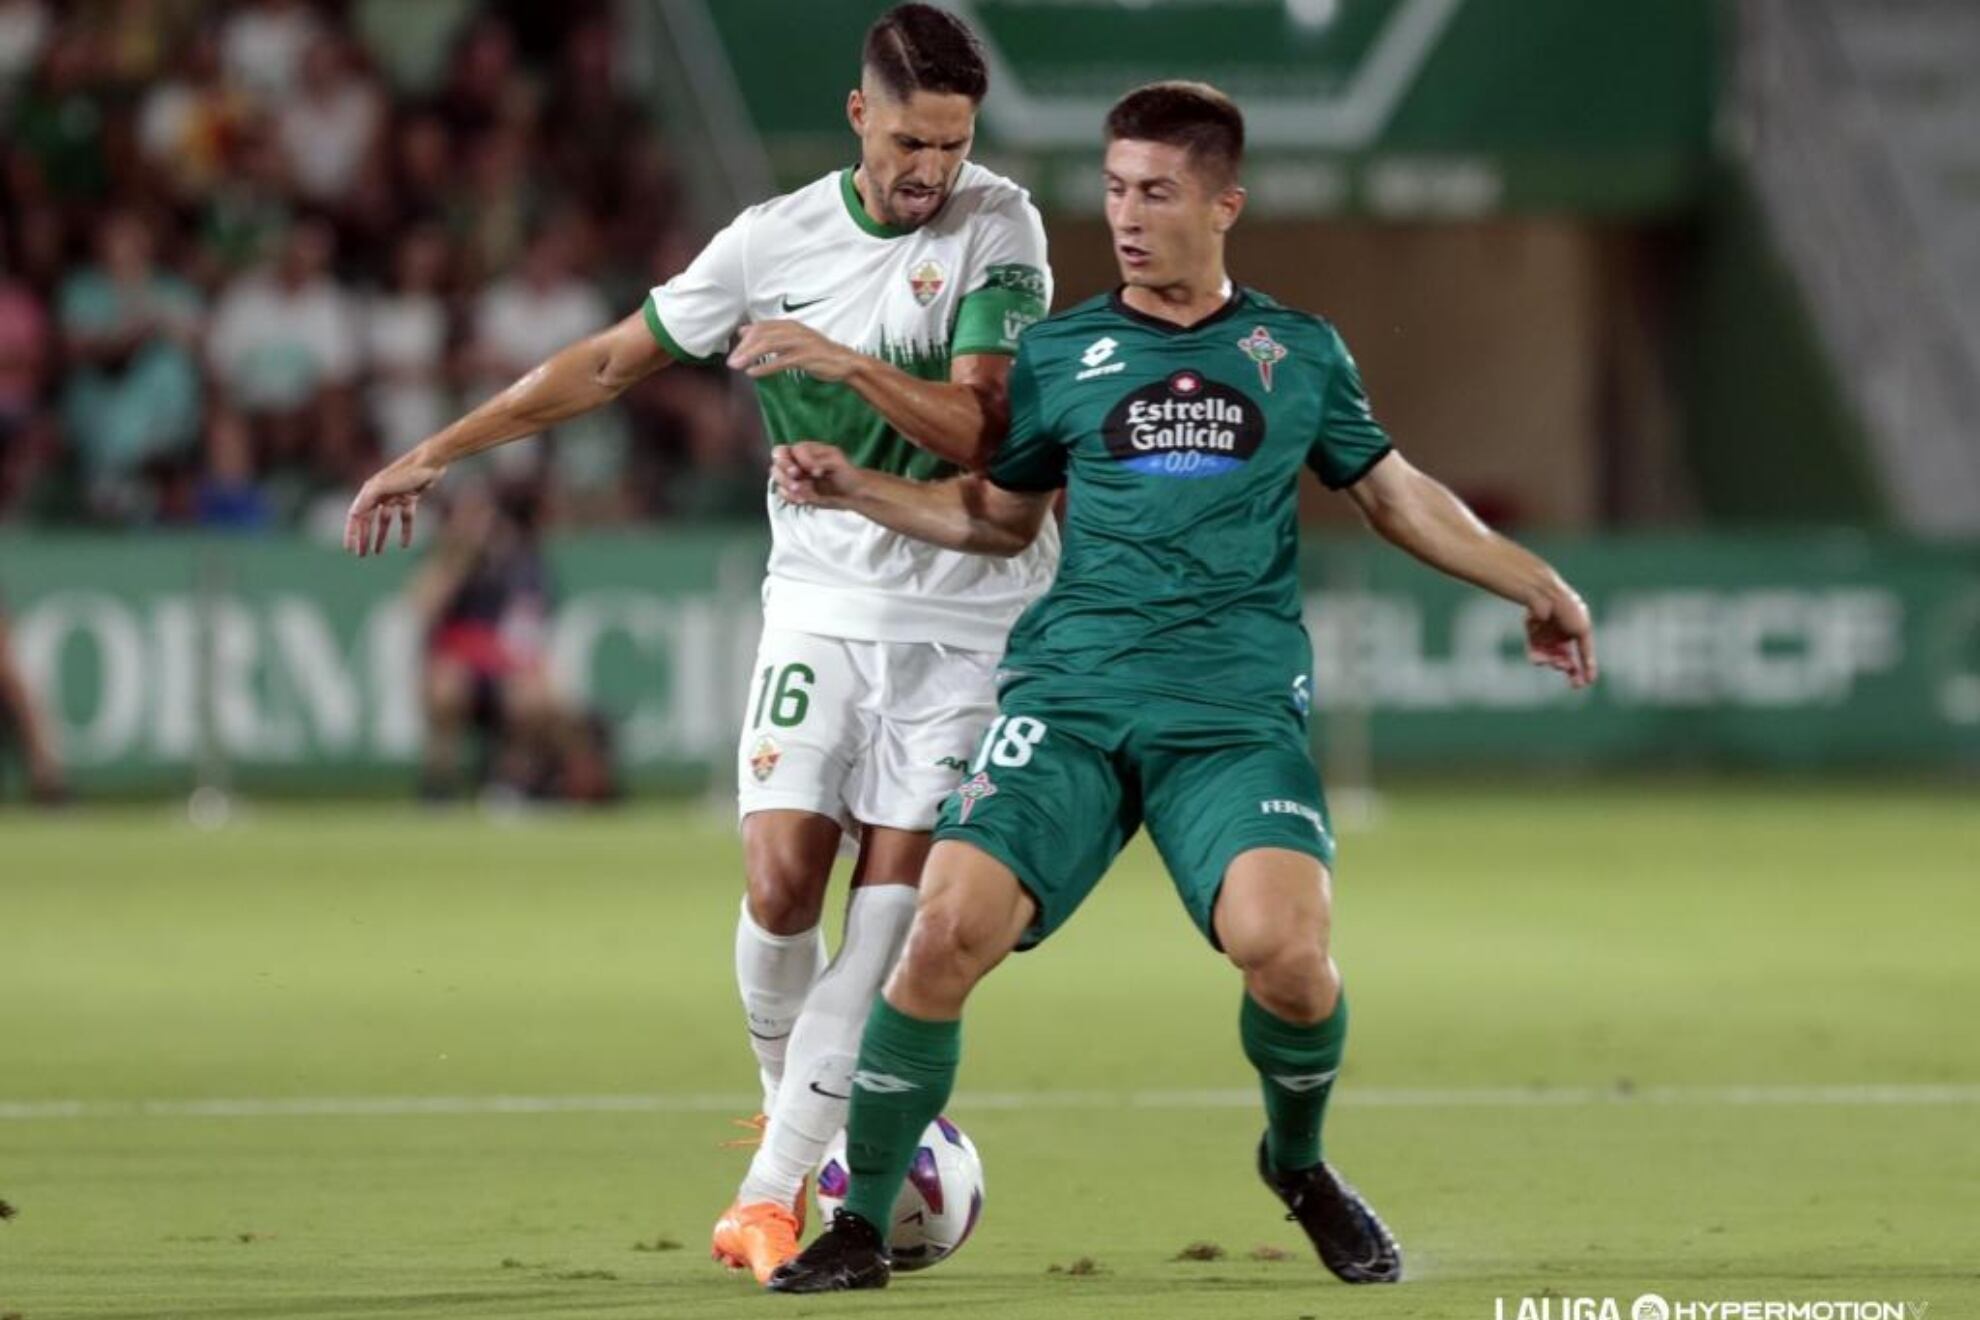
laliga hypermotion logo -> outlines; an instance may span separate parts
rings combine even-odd
[[[1495,1299],[1494,1320],[1925,1320],[1929,1302],[1846,1298],[1822,1300],[1748,1299],[1672,1300],[1654,1292],[1641,1294],[1628,1307],[1616,1298],[1547,1294],[1518,1298],[1512,1306],[1504,1296]]]
[[[1263,325],[1254,328],[1248,336],[1237,342],[1238,349],[1258,367],[1262,386],[1267,393],[1272,392],[1273,367],[1288,356],[1288,350],[1274,339]]]

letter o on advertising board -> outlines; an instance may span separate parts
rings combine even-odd
[[[58,731],[64,755],[79,766],[109,762],[129,753],[140,731],[145,701],[145,636],[130,605],[102,593],[66,592],[45,597],[20,615],[13,632],[20,665]],[[67,679],[82,677],[71,647],[84,640],[95,654],[94,691],[84,698],[68,690]]]

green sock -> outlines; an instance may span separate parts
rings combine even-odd
[[[926,1126],[939,1114],[952,1091],[960,1057],[961,1021],[926,1021],[903,1014],[881,998],[876,1000],[865,1027],[852,1088],[847,1144],[850,1190],[844,1206],[887,1234],[891,1226],[893,1206]]]
[[[1344,1050],[1348,1021],[1347,1003],[1343,993],[1332,1015],[1318,1024],[1298,1025],[1275,1016],[1246,994],[1241,1007],[1240,1032],[1245,1055],[1259,1071],[1268,1124],[1267,1149],[1272,1166],[1284,1172],[1305,1169],[1322,1162],[1321,1126]]]

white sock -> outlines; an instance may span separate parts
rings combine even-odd
[[[790,1037],[811,987],[825,971],[826,953],[820,926],[792,935],[775,935],[757,925],[744,898],[734,946],[736,974],[751,1044],[758,1061],[765,1115],[772,1112],[785,1065]]]
[[[916,890],[908,885],[886,884],[854,889],[848,901],[845,937],[834,960],[812,988],[789,1041],[788,1083],[780,1089],[765,1137],[742,1184],[739,1200],[791,1202],[847,1118],[850,1088],[864,1026],[875,999],[899,955],[915,912]]]

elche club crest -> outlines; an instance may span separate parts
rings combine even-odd
[[[946,272],[941,263],[931,258],[922,261],[911,269],[908,277],[911,290],[918,304],[926,307],[940,294],[946,283]]]
[[[1249,335],[1237,342],[1237,348],[1257,366],[1263,388],[1269,394],[1272,390],[1273,367],[1288,356],[1288,350],[1274,339],[1267,328],[1261,325],[1254,328]]]
[[[768,780],[781,760],[781,750],[775,739],[766,734],[759,738],[752,749],[748,762],[753,777],[760,783]]]

